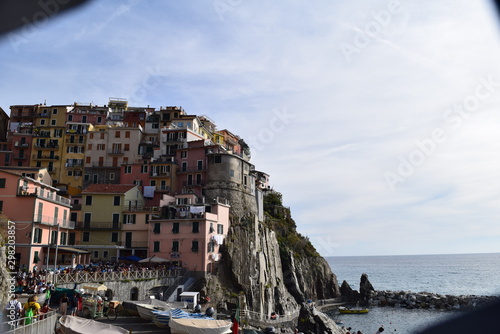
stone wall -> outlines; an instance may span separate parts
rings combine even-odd
[[[137,294],[138,300],[143,300],[149,298],[149,289],[160,286],[168,286],[172,284],[175,280],[175,278],[163,278],[161,279],[147,279],[119,281],[108,281],[102,282],[108,289],[112,291],[112,295],[114,299],[123,301],[124,300],[132,300],[131,296],[133,289],[137,289]],[[84,283],[77,284],[60,284],[56,286],[60,288],[75,289],[81,289]]]

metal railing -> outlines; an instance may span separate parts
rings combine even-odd
[[[26,317],[15,320],[11,320],[2,322],[1,326],[2,333],[9,334],[38,334],[53,333],[56,326],[58,315],[56,311],[53,311],[46,313],[35,316],[31,319]]]
[[[184,285],[190,277],[190,272],[185,269],[182,270],[185,272],[179,271],[179,274],[175,280],[169,287],[168,289],[163,292],[163,299],[164,301],[168,301],[179,285]]]
[[[56,226],[58,225],[63,228],[69,228],[74,229],[75,227],[75,223],[76,222],[62,219],[57,219],[52,216],[47,216],[43,215],[35,214],[34,218],[34,222],[36,223],[40,223],[46,225]]]
[[[267,314],[260,313],[246,310],[240,310],[240,319],[246,321],[253,326],[264,327],[274,324],[277,325],[289,322],[295,322],[298,317],[300,313],[300,308],[288,314],[282,315],[276,315],[276,318],[270,319]]]
[[[65,273],[53,274],[55,273],[50,273],[45,276],[46,281],[50,281],[56,284],[62,284],[85,283],[93,282],[116,281],[163,278],[172,277],[178,277],[181,273],[181,269],[163,270],[148,270],[125,271],[121,272],[99,272],[91,273],[87,272]]]

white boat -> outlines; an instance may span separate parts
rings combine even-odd
[[[170,309],[170,307],[168,303],[156,300],[153,300],[152,304],[144,304],[142,303],[136,304],[138,313],[141,318],[147,321],[149,321],[153,320],[153,311],[166,311]]]
[[[169,323],[170,331],[172,334],[176,333],[181,334],[219,334],[232,333],[231,328],[232,323],[230,321],[222,320],[199,319],[191,318],[172,318]]]
[[[199,313],[189,313],[185,311],[178,308],[174,308],[166,311],[152,311],[153,315],[153,321],[156,326],[160,328],[169,328],[169,323],[171,318],[187,318],[204,319],[213,320],[213,318],[207,316]]]
[[[130,331],[121,327],[109,324],[98,322],[94,320],[73,316],[69,316],[65,315],[59,319],[60,331],[65,334],[129,334]]]

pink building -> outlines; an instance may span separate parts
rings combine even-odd
[[[58,189],[51,186],[52,181],[46,168],[1,167],[0,172],[0,210],[15,224],[16,265],[32,269],[35,265],[39,268],[61,266],[68,266],[89,262],[88,252],[70,247],[77,239],[74,222],[70,220],[70,199],[57,195]]]
[[[162,207],[161,219],[150,219],[149,256],[154,255],[171,260],[172,265],[183,267],[191,271],[204,273],[215,271],[221,258],[220,248],[229,229],[229,204],[225,201],[218,199],[208,202],[198,201],[194,193],[184,195],[176,195],[176,203]]]

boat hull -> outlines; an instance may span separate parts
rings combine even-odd
[[[64,315],[59,320],[59,328],[62,333],[67,334],[94,334],[98,333],[115,334],[129,334],[129,331],[121,327],[103,323],[92,320],[74,316],[70,316]]]
[[[171,318],[169,324],[170,330],[172,334],[176,333],[179,334],[219,334],[232,333],[231,328],[231,322],[223,320],[194,319],[186,318],[179,318],[181,319]]]
[[[342,314],[364,314],[368,313],[369,310],[367,309],[358,309],[342,308],[343,307],[339,308],[339,312]]]

